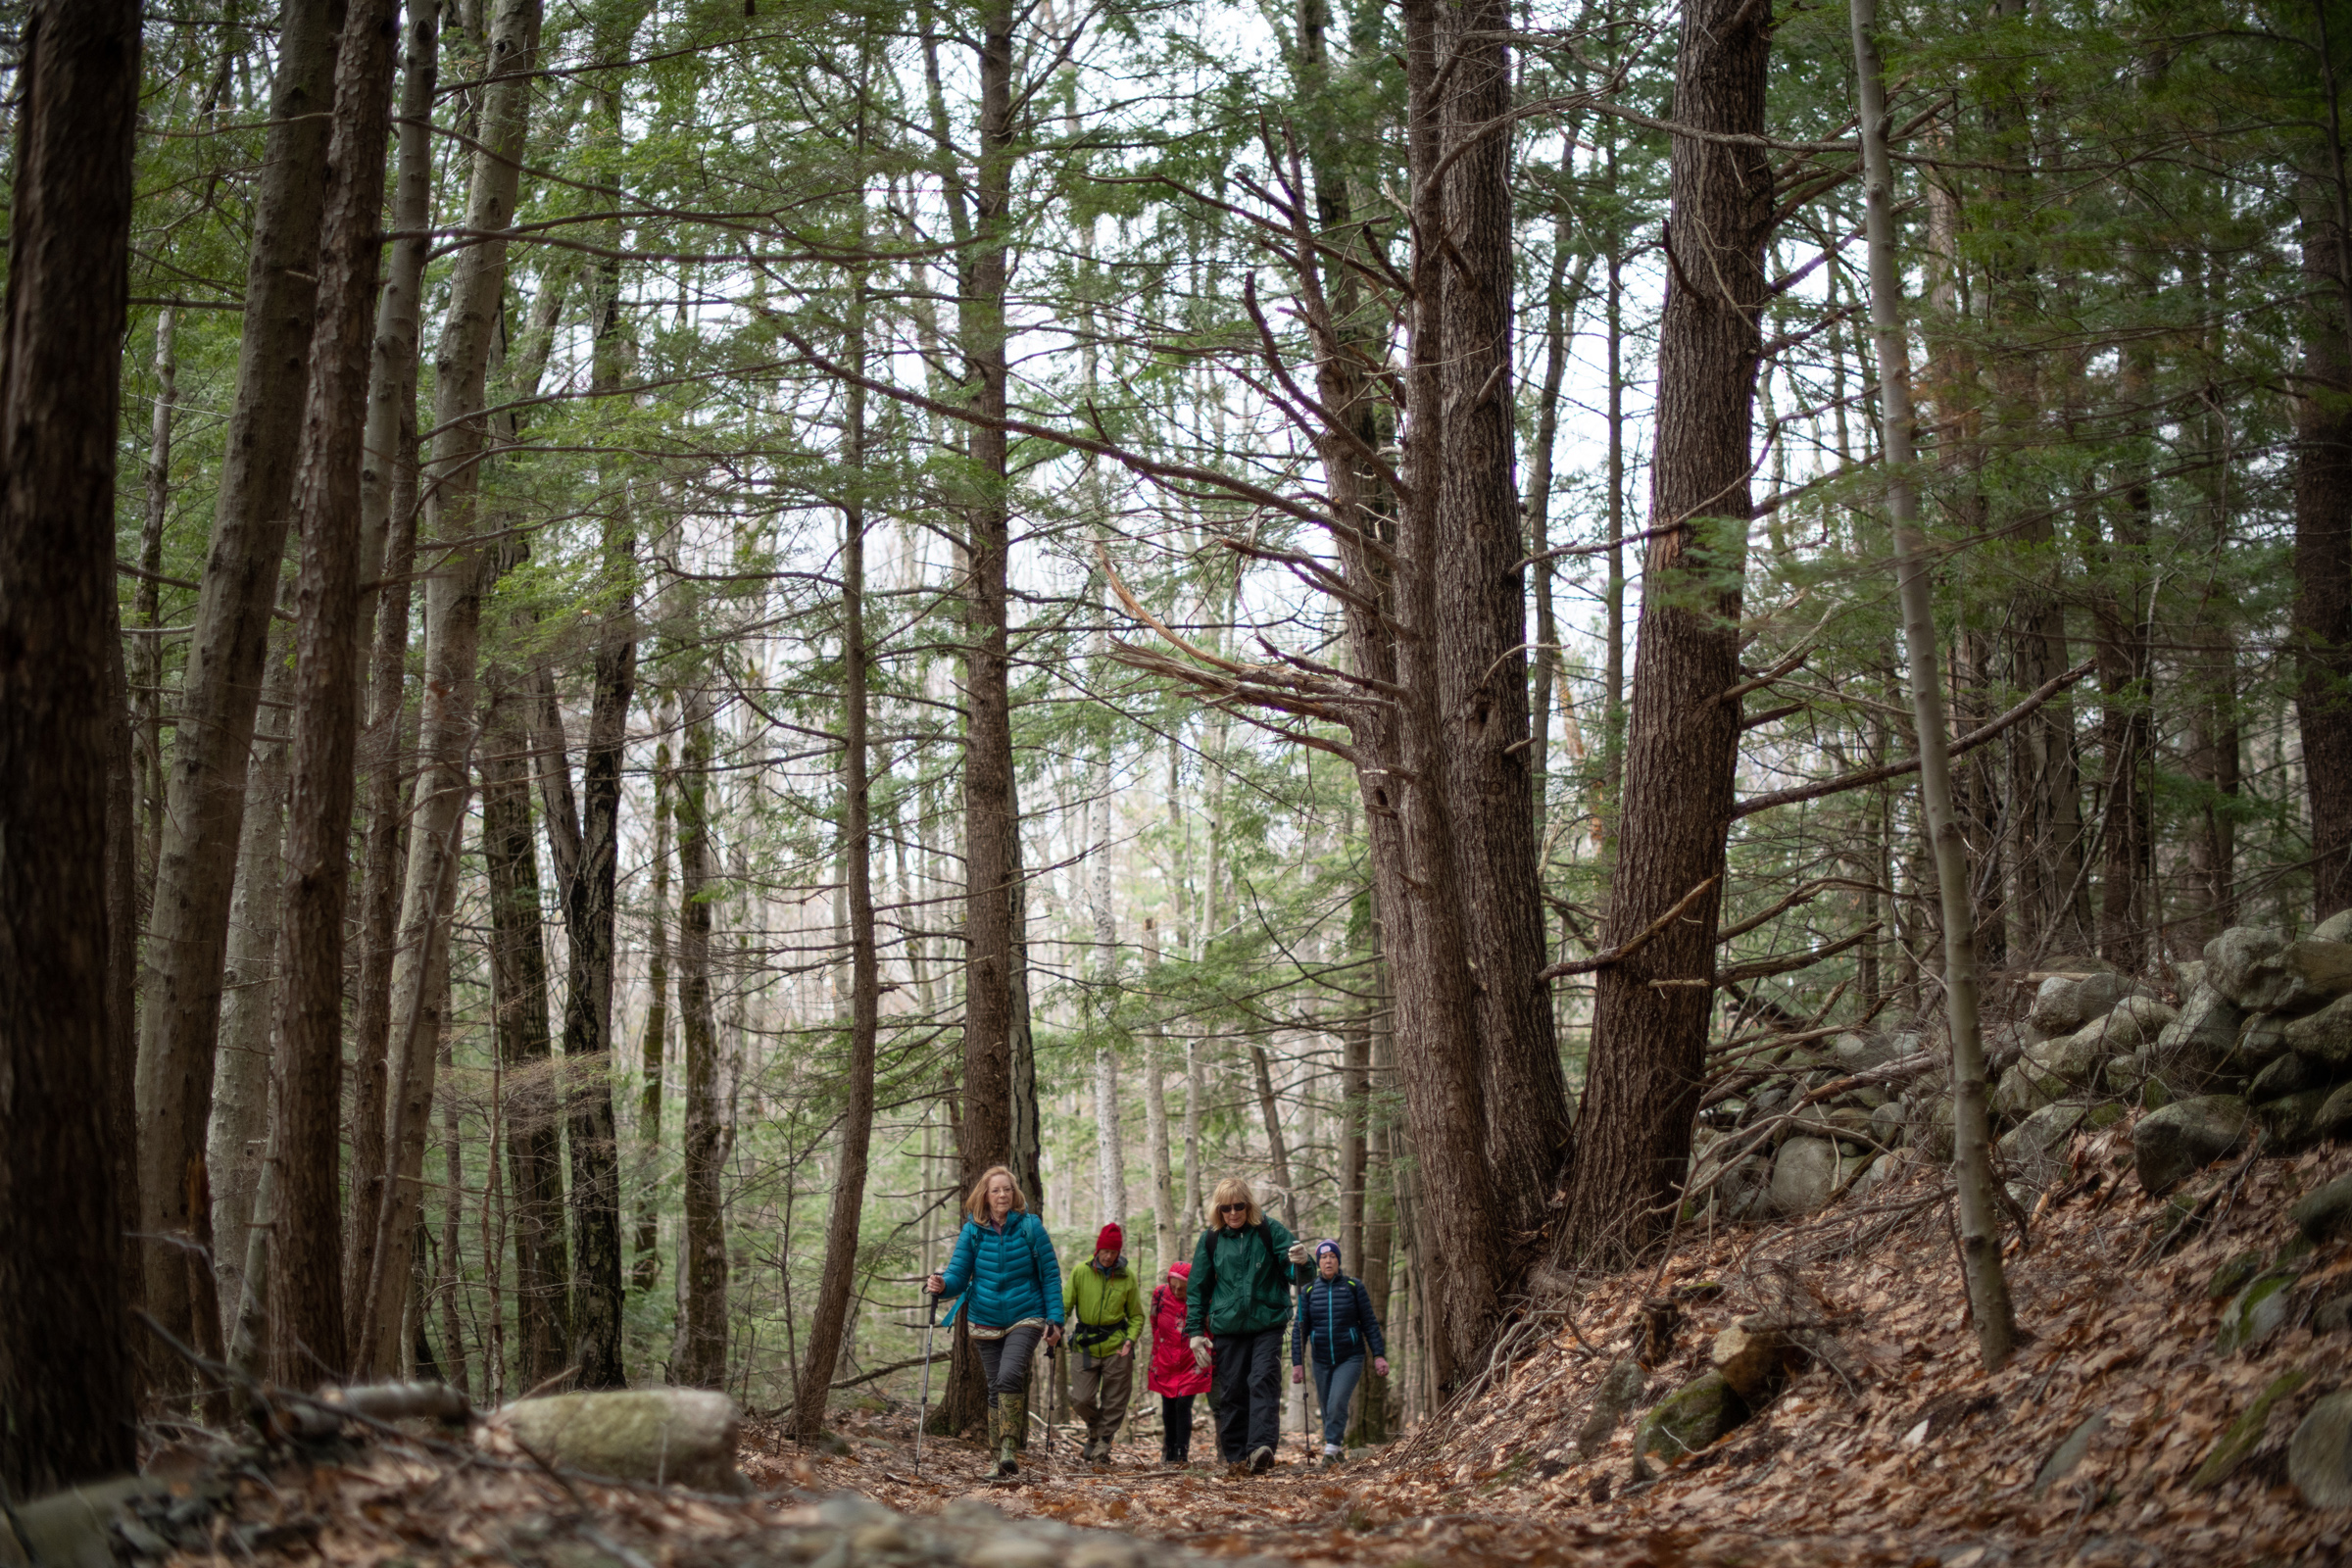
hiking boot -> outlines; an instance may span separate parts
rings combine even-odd
[[[1323,1467],[1327,1469],[1335,1469],[1341,1467],[1345,1462],[1344,1454],[1340,1451],[1334,1450],[1326,1450],[1322,1456],[1321,1462]]]
[[[1261,1446],[1250,1452],[1247,1464],[1248,1474],[1262,1474],[1270,1471],[1274,1464],[1275,1455],[1272,1447]]]

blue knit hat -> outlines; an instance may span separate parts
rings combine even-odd
[[[1313,1251],[1318,1261],[1323,1254],[1328,1253],[1336,1257],[1341,1256],[1342,1250],[1339,1244],[1333,1240],[1325,1240],[1318,1242]]]

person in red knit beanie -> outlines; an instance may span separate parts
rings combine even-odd
[[[1074,1267],[1064,1287],[1064,1306],[1075,1350],[1071,1372],[1071,1408],[1089,1431],[1083,1457],[1094,1463],[1106,1463],[1127,1412],[1133,1386],[1134,1350],[1145,1330],[1139,1282],[1123,1257],[1123,1231],[1115,1221],[1101,1229],[1092,1258]]]

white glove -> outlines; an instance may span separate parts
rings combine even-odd
[[[1189,1342],[1197,1367],[1200,1371],[1205,1373],[1211,1370],[1213,1365],[1213,1353],[1211,1340],[1206,1336],[1193,1336]]]
[[[1298,1266],[1311,1266],[1315,1260],[1313,1249],[1309,1243],[1301,1241],[1294,1244],[1287,1254],[1289,1262]]]

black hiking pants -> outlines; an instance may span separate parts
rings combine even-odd
[[[1214,1343],[1216,1417],[1220,1454],[1227,1463],[1242,1463],[1259,1446],[1278,1451],[1282,1412],[1281,1375],[1284,1328],[1280,1325],[1252,1334],[1219,1334]]]

